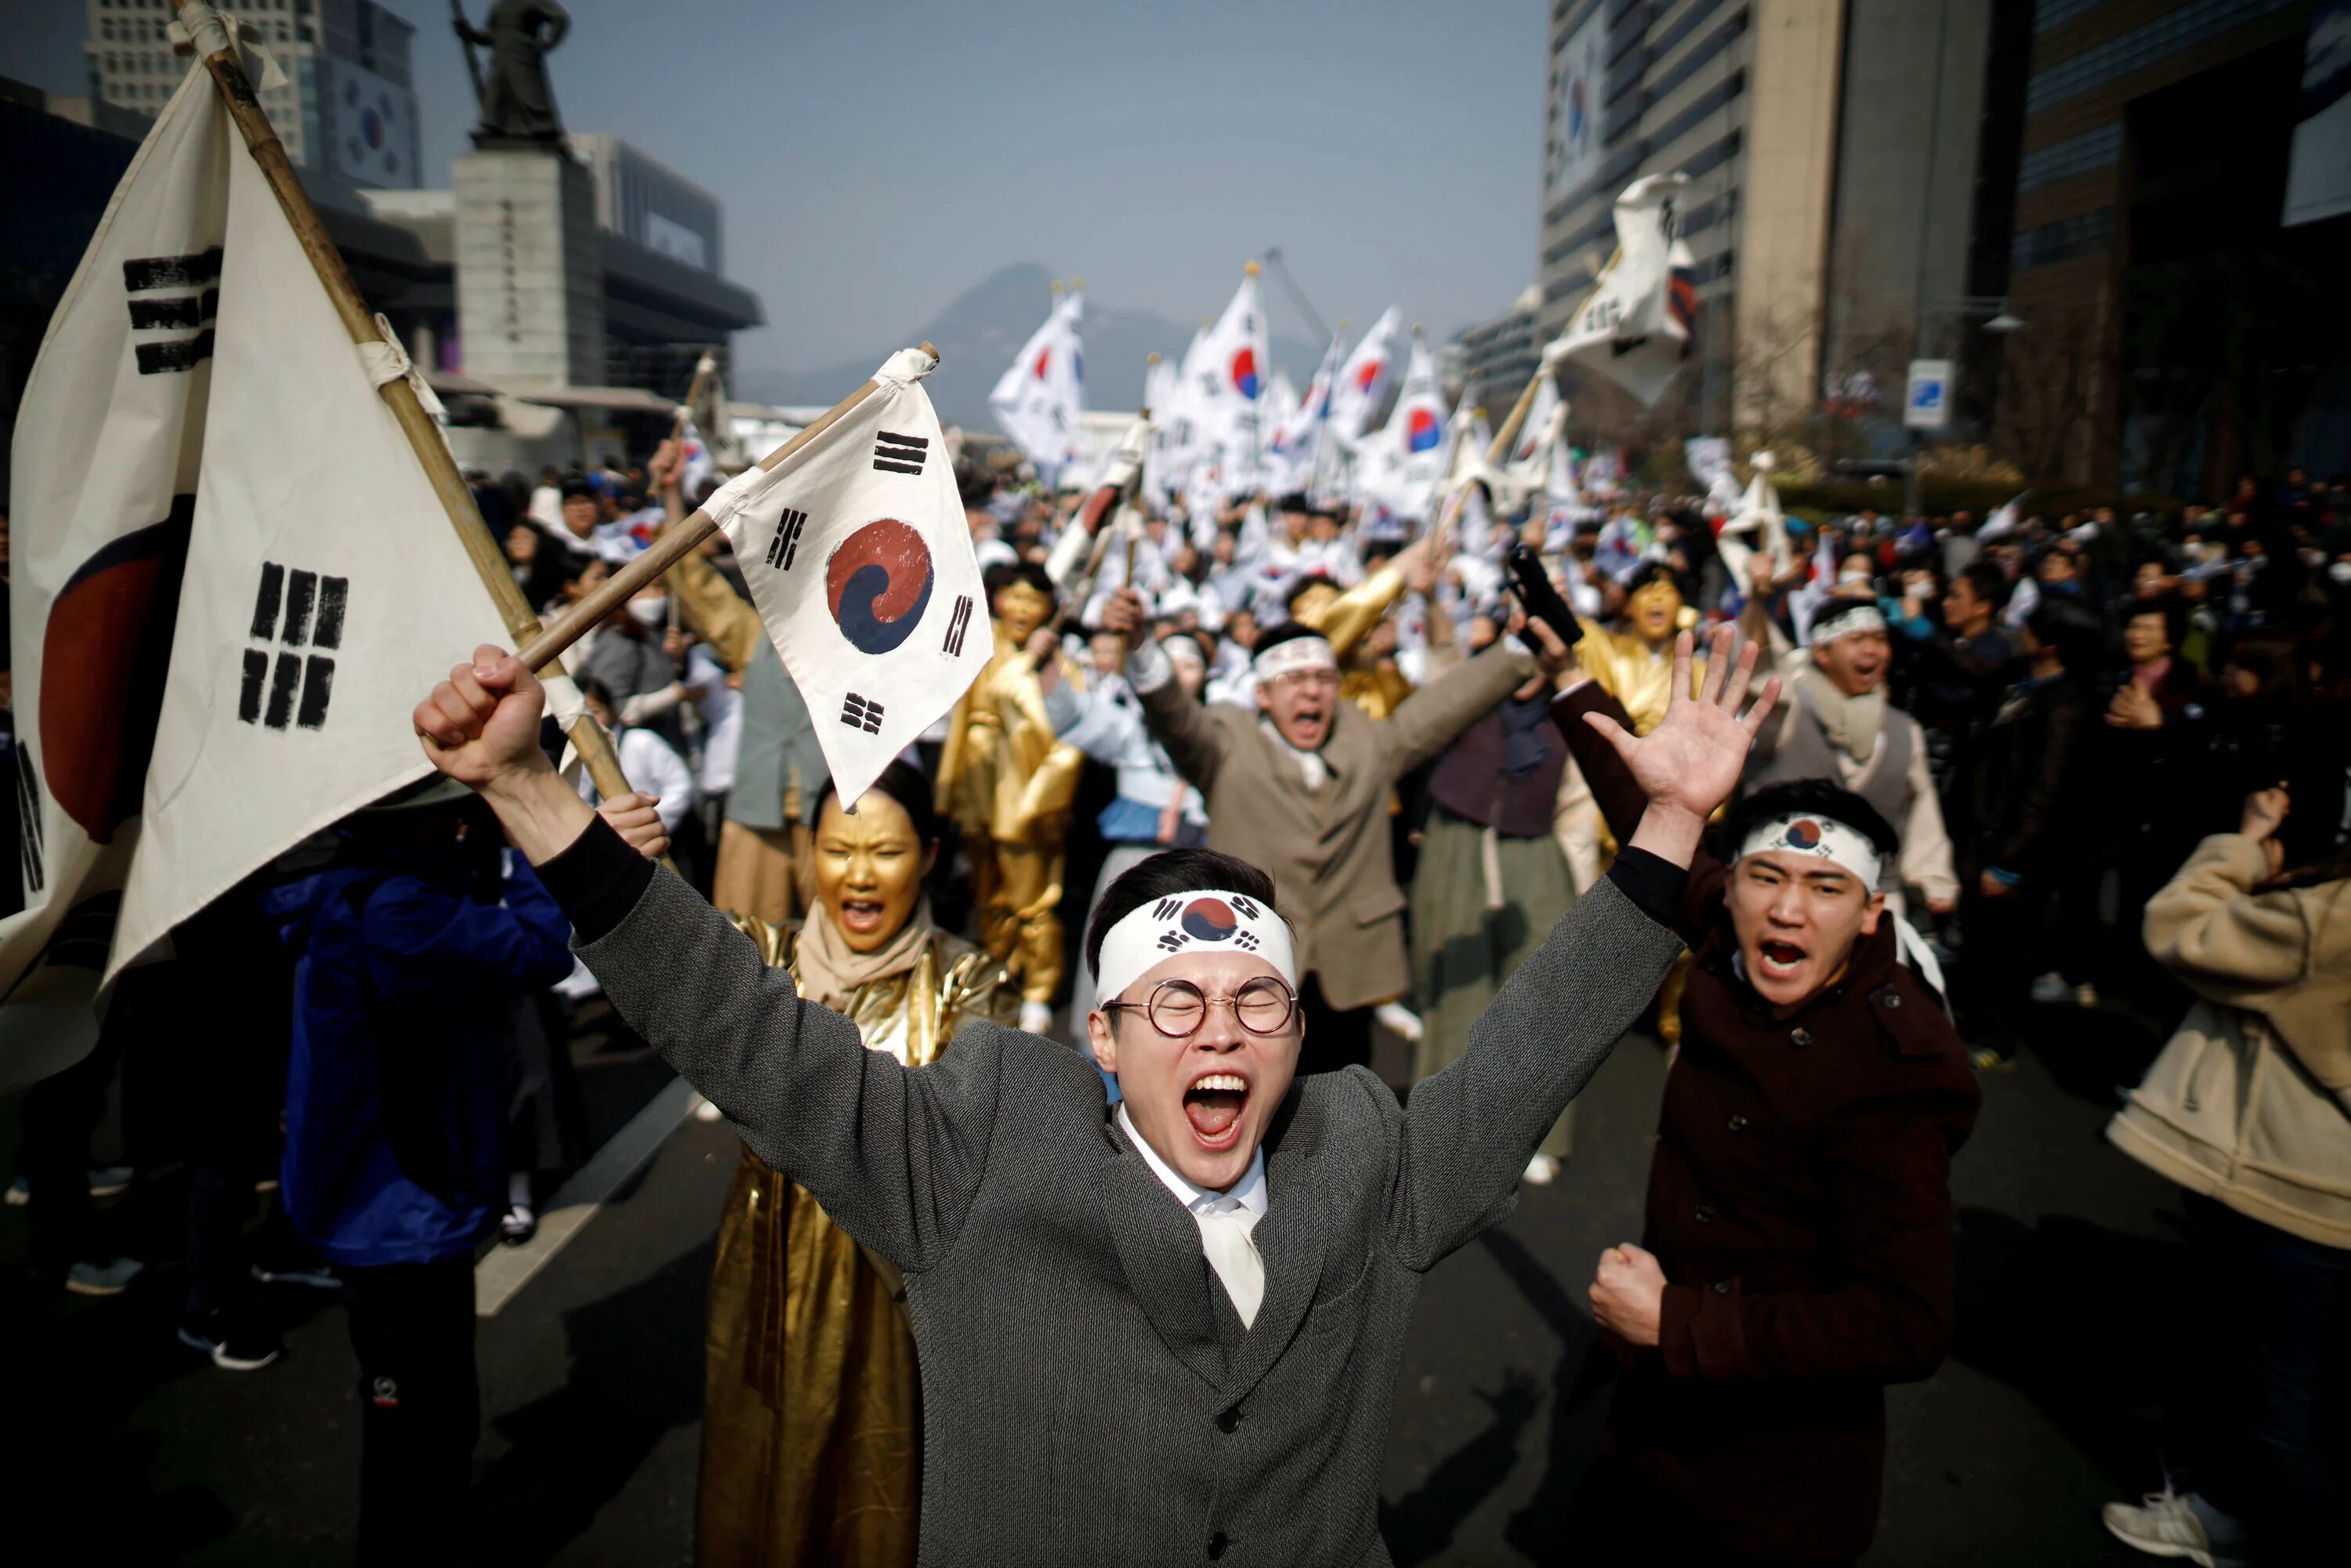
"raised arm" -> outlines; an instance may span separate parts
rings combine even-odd
[[[1161,742],[1180,776],[1207,796],[1223,762],[1226,744],[1222,729],[1201,704],[1185,692],[1165,653],[1144,634],[1142,601],[1130,590],[1120,588],[1104,603],[1101,629],[1127,635],[1131,650],[1124,674],[1142,705],[1144,724],[1152,737]]]
[[[909,1071],[886,1053],[866,1051],[850,1021],[799,998],[789,972],[766,966],[753,943],[676,877],[638,856],[559,779],[536,743],[544,695],[534,678],[501,649],[484,645],[415,709],[413,721],[435,767],[480,791],[573,925],[574,945],[625,1019],[735,1124],[754,1153],[811,1190],[845,1230],[906,1270],[925,1269],[953,1244],[978,1187],[996,1114],[1003,1033],[975,1027],[938,1063]]]
[[[1776,679],[1741,716],[1754,659],[1752,644],[1732,666],[1728,627],[1719,633],[1704,689],[1695,699],[1687,695],[1693,644],[1687,632],[1677,641],[1675,696],[1663,723],[1644,739],[1609,723],[1594,726],[1642,793],[1646,805],[1609,876],[1575,903],[1472,1027],[1468,1051],[1447,1070],[1415,1085],[1404,1120],[1389,1219],[1392,1244],[1405,1266],[1425,1270],[1495,1219],[1545,1133],[1648,1003],[1682,944],[1667,925],[1708,813],[1735,789],[1749,746],[1779,695]],[[1537,627],[1537,638],[1557,646],[1547,627]]]

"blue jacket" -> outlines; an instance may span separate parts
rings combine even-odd
[[[439,865],[353,844],[337,865],[270,890],[262,896],[297,964],[282,1176],[283,1206],[297,1228],[335,1263],[360,1267],[431,1262],[472,1249],[503,1206],[504,1051],[509,1000],[549,987],[571,971],[568,924],[527,864],[515,855],[496,904],[466,896],[454,860]]]

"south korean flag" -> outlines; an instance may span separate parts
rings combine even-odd
[[[841,798],[856,801],[892,760],[951,708],[984,669],[994,651],[980,576],[940,423],[920,383],[938,361],[920,350],[903,350],[875,372],[872,391],[817,438],[768,469],[754,466],[714,494],[703,508],[726,531],[770,638],[807,703]]]

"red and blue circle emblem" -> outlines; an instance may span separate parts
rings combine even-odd
[[[1821,826],[1816,822],[1807,819],[1792,822],[1783,834],[1784,841],[1790,847],[1805,851],[1813,850],[1820,844],[1823,835]]]
[[[1416,454],[1431,450],[1438,444],[1441,435],[1437,415],[1427,407],[1416,407],[1408,415],[1405,431],[1407,451]]]
[[[1233,386],[1244,399],[1253,401],[1258,397],[1260,384],[1253,349],[1244,346],[1233,354],[1229,366],[1229,378]]]
[[[1184,931],[1196,939],[1205,942],[1230,941],[1238,929],[1238,916],[1228,904],[1219,899],[1204,897],[1196,899],[1184,908],[1178,922]]]
[[[852,644],[867,654],[885,654],[900,646],[921,621],[934,588],[935,573],[930,549],[919,531],[899,519],[884,518],[867,524],[850,535],[832,551],[826,567],[827,604],[835,623]]]
[[[1365,361],[1355,374],[1355,384],[1358,392],[1367,392],[1385,369],[1385,361],[1378,358]]]

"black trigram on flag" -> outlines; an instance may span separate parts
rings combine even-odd
[[[122,263],[131,327],[136,331],[162,330],[185,334],[136,341],[135,359],[141,375],[185,372],[213,354],[215,339],[212,324],[217,312],[223,250],[217,246],[199,254],[130,259]]]
[[[806,513],[787,508],[780,516],[775,534],[766,553],[767,563],[773,570],[789,570],[793,563],[798,545],[807,519]]]
[[[883,705],[853,693],[846,695],[840,721],[852,728],[858,728],[869,734],[877,733],[883,716]]]
[[[339,649],[348,599],[348,580],[265,561],[261,569],[250,635],[258,642],[282,643],[275,654],[266,647],[248,648],[244,653],[238,717],[282,731],[290,724],[311,730],[322,727],[328,716],[335,663],[317,651]],[[311,648],[308,655],[288,650]]]
[[[928,443],[926,438],[904,435],[884,431],[879,433],[875,443],[873,465],[875,469],[900,473],[919,475],[923,470]]]
[[[1162,920],[1172,918],[1182,906],[1180,900],[1171,897],[1161,899],[1153,908],[1153,918]]]
[[[972,596],[959,594],[952,609],[942,646],[945,653],[950,656],[960,656],[974,607]]]
[[[1170,952],[1179,951],[1188,945],[1190,938],[1183,931],[1172,929],[1160,934],[1155,945],[1162,949]]]

